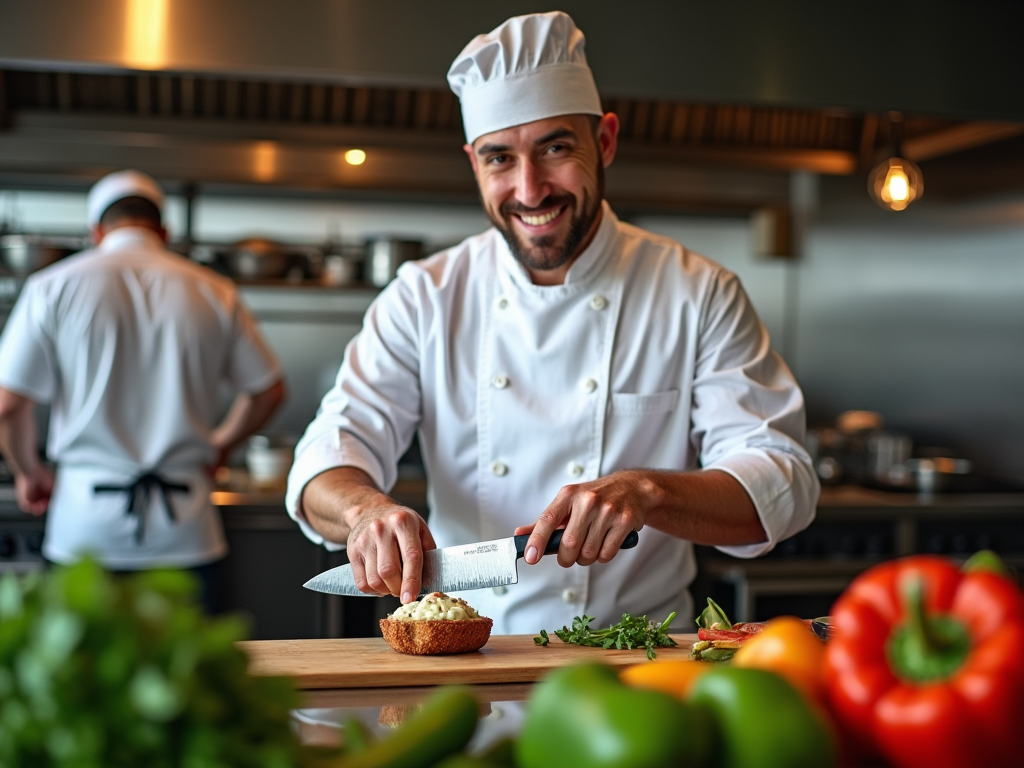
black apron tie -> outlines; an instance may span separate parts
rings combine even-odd
[[[128,493],[128,502],[125,512],[126,516],[136,518],[135,543],[141,545],[145,532],[145,512],[153,489],[157,489],[161,495],[168,518],[172,523],[176,523],[175,514],[170,504],[168,493],[173,492],[187,493],[191,490],[187,484],[169,482],[153,472],[145,472],[126,485],[97,484],[93,486],[94,493]]]

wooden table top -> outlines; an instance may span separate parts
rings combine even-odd
[[[351,638],[345,639],[249,641],[238,644],[250,657],[250,671],[255,675],[290,676],[299,689],[319,689],[406,688],[450,683],[483,684],[532,683],[557,668],[586,661],[596,661],[616,667],[625,667],[645,661],[644,649],[608,650],[564,644],[553,636],[547,647],[536,646],[531,635],[492,636],[482,649],[473,653],[444,656],[415,656],[398,653],[391,649],[382,638]],[[658,649],[658,658],[688,658],[690,648],[697,638],[695,634],[672,635],[678,647]]]

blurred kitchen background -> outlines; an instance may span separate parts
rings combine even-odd
[[[1017,4],[980,3],[945,14],[924,3],[734,4],[723,10],[695,4],[580,2],[561,3],[587,34],[587,52],[606,105],[623,120],[619,155],[607,175],[607,197],[621,218],[675,239],[736,271],[808,398],[809,447],[826,489],[816,524],[760,561],[741,562],[703,548],[695,601],[714,595],[739,619],[822,614],[853,575],[879,559],[921,550],[961,556],[987,545],[1024,568],[1024,95],[1015,34],[1024,18]],[[289,399],[248,459],[302,432],[329,386],[369,303],[403,260],[434,252],[488,227],[463,151],[458,103],[443,85],[447,65],[467,39],[536,4],[452,2],[444,7],[412,2],[215,2],[155,0],[82,0],[72,3],[10,2],[0,11],[0,326],[31,268],[86,246],[85,199],[89,184],[108,171],[133,166],[154,174],[170,193],[167,218],[173,248],[234,278],[286,369]],[[387,602],[317,596],[298,587],[309,576],[344,559],[309,545],[285,516],[278,474],[252,479],[241,451],[217,496],[232,544],[226,602],[252,613],[258,638],[367,634]],[[0,569],[36,569],[41,522],[18,514],[0,468]],[[904,211],[885,210],[869,195],[869,172],[897,154],[919,165],[925,192]],[[425,514],[424,481],[414,449],[405,460],[397,495]]]

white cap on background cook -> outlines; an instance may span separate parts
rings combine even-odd
[[[92,227],[98,224],[104,212],[115,202],[130,197],[140,197],[152,202],[163,216],[164,208],[164,193],[158,183],[148,175],[136,170],[124,170],[107,175],[98,181],[89,192],[87,206],[88,225]]]
[[[447,75],[450,88],[460,99],[467,142],[471,144],[482,135],[542,119],[569,114],[603,114],[597,88],[584,54],[585,37],[566,13],[556,11],[511,18],[488,34],[475,37],[454,61]]]

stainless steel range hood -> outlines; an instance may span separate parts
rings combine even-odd
[[[558,6],[572,14],[587,36],[587,53],[603,96],[778,106],[835,107],[857,111],[899,111],[964,119],[1024,120],[1024,89],[1019,88],[1019,30],[1024,28],[1024,4],[1008,2],[946,4],[919,0],[836,2],[743,0],[731,3],[688,3],[651,0],[566,0]],[[449,0],[439,4],[417,0],[25,0],[8,0],[0,5],[0,66],[74,66],[92,70],[143,69],[369,85],[443,87],[446,69],[463,44],[512,15],[539,10],[533,2]]]
[[[536,10],[530,3],[447,0],[443,5],[412,0],[84,0],[10,0],[0,5],[0,186],[29,177],[81,178],[83,184],[114,168],[137,166],[166,181],[473,197],[476,188],[464,157],[458,104],[443,82],[448,64],[467,40],[513,14]],[[605,103],[622,121],[619,156],[608,174],[608,197],[621,208],[746,210],[787,204],[791,171],[843,174],[866,170],[892,134],[891,108],[911,113],[903,123],[904,151],[918,163],[1024,133],[1022,123],[956,119],[962,116],[1024,119],[1024,90],[1000,82],[1016,63],[1010,23],[1024,4],[985,5],[984,25],[976,11],[944,16],[921,6],[916,13],[887,12],[884,31],[860,4],[851,18],[841,4],[733,2],[727,9],[643,0],[625,5],[602,0],[572,0],[563,4],[588,35],[588,54]],[[346,148],[367,149],[367,163],[353,168],[341,159]],[[882,33],[901,48],[879,47]],[[943,44],[955,32],[957,47]]]

